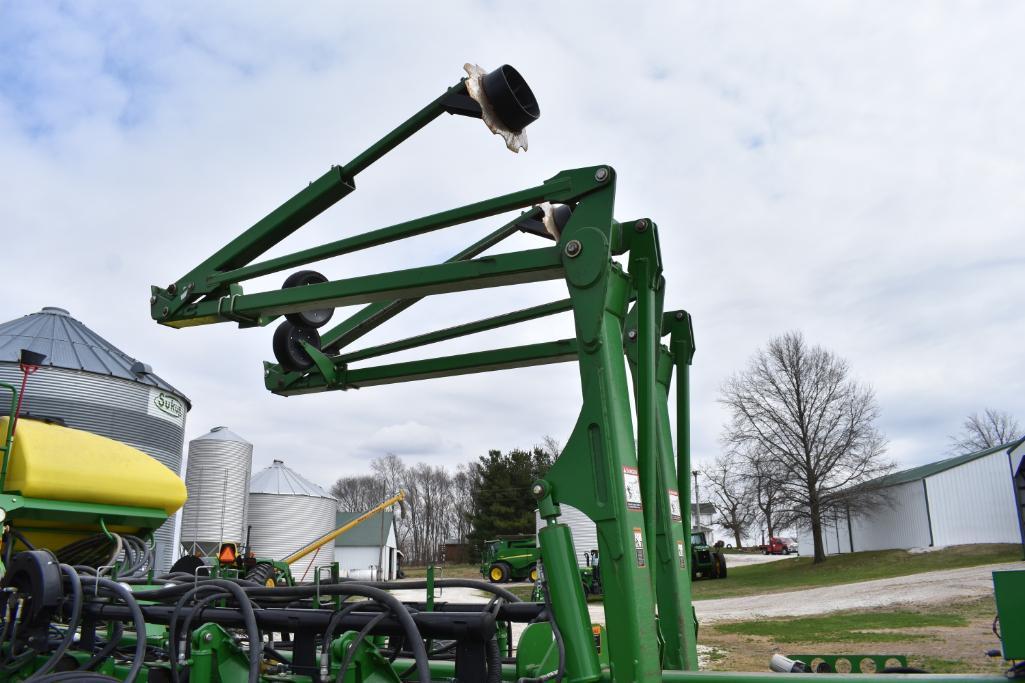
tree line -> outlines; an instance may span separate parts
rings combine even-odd
[[[370,461],[371,474],[339,478],[330,488],[343,511],[361,512],[374,507],[401,489],[407,493],[404,503],[394,507],[398,547],[407,565],[424,565],[440,561],[446,542],[468,543],[475,555],[484,540],[501,535],[533,533],[535,503],[530,491],[531,484],[549,468],[558,452],[558,444],[548,436],[542,444],[529,450],[515,449],[506,452],[491,450],[475,462],[457,467],[455,471],[421,462],[408,466],[399,456],[390,453]]]

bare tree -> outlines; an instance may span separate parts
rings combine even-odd
[[[749,479],[745,477],[737,458],[730,453],[718,457],[713,465],[705,467],[703,471],[711,486],[711,501],[718,515],[716,522],[734,535],[737,549],[742,547],[743,537],[755,519],[757,509],[754,503],[754,492]]]
[[[379,478],[373,475],[361,475],[340,478],[331,486],[330,491],[338,500],[339,509],[348,512],[362,512],[377,505],[389,495],[383,483]]]
[[[960,454],[983,450],[1008,443],[1022,437],[1023,433],[1018,421],[1009,413],[1003,411],[987,408],[982,415],[976,414],[969,415],[965,420],[960,433],[949,437],[951,442],[951,451]]]
[[[847,362],[824,348],[808,345],[800,332],[794,331],[770,340],[765,349],[757,351],[746,369],[727,380],[722,387],[720,401],[732,412],[723,436],[726,446],[758,451],[777,464],[783,476],[780,488],[797,516],[811,529],[814,543],[814,563],[825,561],[822,531],[823,516],[831,509],[868,503],[872,495],[871,481],[893,469],[885,457],[885,439],[874,425],[879,413],[872,389],[852,379]]]
[[[766,457],[761,451],[755,449],[745,452],[742,457],[744,462],[744,475],[748,480],[753,492],[755,505],[758,511],[758,518],[762,527],[762,532],[768,536],[762,540],[764,544],[768,539],[778,535],[779,530],[790,526],[795,522],[784,492],[785,472],[778,461],[770,457]]]

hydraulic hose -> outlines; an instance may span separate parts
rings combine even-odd
[[[452,579],[436,579],[433,586],[442,588],[454,587],[472,588],[490,593],[504,599],[509,602],[523,602],[520,598],[513,593],[496,585],[479,580],[450,578]],[[427,580],[419,581],[357,582],[362,585],[390,590],[405,589],[419,589],[427,587]],[[354,581],[343,581],[339,583],[357,583]]]
[[[344,582],[344,583],[321,585],[319,589],[321,595],[355,595],[368,598],[385,606],[395,615],[406,633],[415,660],[418,679],[420,683],[431,683],[429,665],[426,650],[418,629],[409,611],[399,600],[390,594],[374,586],[360,583]],[[252,589],[248,592],[250,596],[257,597],[276,594],[282,594],[300,596],[313,596],[318,587],[310,586],[304,587],[289,587]]]
[[[356,637],[350,645],[342,662],[334,683],[342,683],[345,675],[359,646],[365,638],[368,633],[382,620],[388,615],[388,612],[383,612],[367,622],[367,623],[359,632]],[[325,643],[323,647],[328,648],[330,643]]]
[[[114,581],[99,577],[83,577],[84,583],[93,583],[115,594],[124,602],[131,612],[136,634],[136,644],[131,666],[123,679],[124,683],[134,683],[144,663],[147,648],[145,620],[138,604],[130,591],[123,586]]]

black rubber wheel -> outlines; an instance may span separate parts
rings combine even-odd
[[[505,563],[500,562],[498,563],[492,564],[488,571],[488,575],[487,577],[491,583],[503,583],[509,580],[511,572],[509,566]]]
[[[191,555],[185,555],[180,558],[171,566],[170,571],[172,573],[180,572],[195,575],[197,569],[205,565],[201,558]]]
[[[303,340],[319,350],[321,342],[320,336],[316,329],[296,325],[286,320],[279,325],[274,334],[272,343],[273,353],[279,364],[288,371],[303,371],[308,369],[314,364],[313,360],[302,345]]]
[[[335,309],[325,308],[288,313],[284,316],[295,325],[316,328],[323,327],[332,317]],[[282,285],[282,289],[326,282],[329,280],[321,273],[311,270],[302,270],[289,275]]]
[[[536,565],[531,565],[528,570],[527,576],[527,580],[533,583],[538,580],[538,570]]]

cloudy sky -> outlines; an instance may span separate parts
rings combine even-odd
[[[586,3],[444,3],[281,3],[278,10],[247,3],[0,2],[0,213],[5,251],[0,321],[57,304],[181,389],[194,403],[187,425],[189,439],[223,423],[255,443],[255,468],[278,456],[321,484],[366,469],[370,459],[385,452],[452,467],[493,448],[528,447],[548,434],[565,441],[580,403],[573,364],[284,399],[263,390],[260,362],[271,357],[271,329],[239,330],[226,324],[175,332],[149,320],[148,287],[172,281],[333,165],[344,162],[459,79],[465,62],[515,65],[529,80],[542,106],[542,119],[529,129],[530,152],[514,156],[476,120],[444,116],[358,179],[359,190],[271,253],[282,253],[536,184],[566,168],[608,163],[618,171],[617,216],[651,216],[660,226],[670,305],[693,314],[698,347],[693,374],[695,457],[714,458],[724,414],[715,401],[722,381],[772,336],[793,328],[848,359],[857,377],[875,386],[892,459],[905,466],[938,458],[965,414],[991,406],[1025,417],[1022,293],[1025,289],[1025,168],[1023,3]],[[550,283],[434,298],[415,307],[365,341],[383,341],[563,297],[563,285]],[[438,262],[496,226],[492,222],[445,230],[402,244],[325,262],[319,268],[333,278]],[[561,318],[431,348],[430,355],[570,336],[570,320]],[[247,290],[277,288],[283,275],[248,284]],[[521,237],[501,249],[538,246]]]

